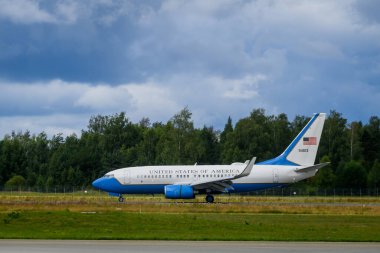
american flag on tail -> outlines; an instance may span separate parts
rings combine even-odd
[[[304,137],[303,140],[303,145],[317,145],[317,138],[315,137]]]

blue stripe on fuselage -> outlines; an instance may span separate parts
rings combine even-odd
[[[166,184],[131,184],[123,185],[118,181],[114,178],[101,178],[93,185],[97,188],[109,192],[124,194],[164,194],[164,188]],[[247,192],[265,189],[270,188],[283,186],[285,184],[273,183],[267,183],[253,184],[245,183],[243,184],[233,184],[232,186],[234,190],[229,190],[229,192],[234,193]]]

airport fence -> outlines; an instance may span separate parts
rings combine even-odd
[[[232,195],[251,196],[314,196],[318,197],[337,196],[348,197],[350,196],[355,197],[368,196],[379,197],[380,192],[380,188],[358,188],[360,189],[352,188],[317,188],[287,187],[279,187],[275,188],[265,189],[251,192],[243,193],[232,193]],[[18,187],[0,186],[0,192],[4,194],[18,194],[22,192],[36,193],[79,194],[101,194],[102,192],[91,187],[85,186],[64,186],[42,187],[33,186],[33,187],[26,186]]]

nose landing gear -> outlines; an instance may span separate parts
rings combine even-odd
[[[119,202],[124,202],[125,199],[124,199],[122,195],[120,195],[118,199]]]
[[[214,201],[214,196],[209,194],[208,195],[207,194],[205,199],[207,203],[213,203]]]

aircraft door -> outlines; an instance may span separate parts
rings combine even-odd
[[[131,170],[128,169],[124,170],[123,184],[129,184],[131,179],[130,176],[130,171]]]
[[[273,183],[278,183],[279,181],[279,169],[277,168],[273,168]]]

